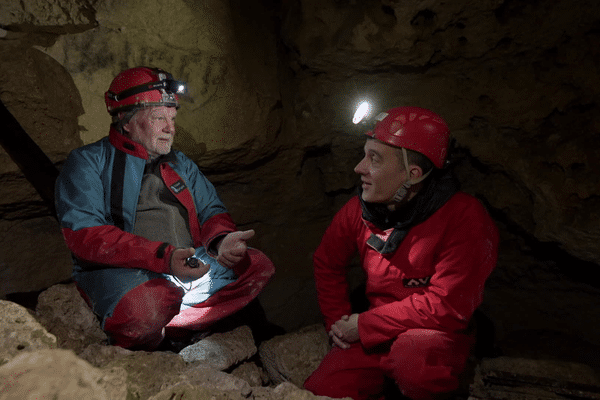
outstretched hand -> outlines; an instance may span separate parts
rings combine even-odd
[[[198,260],[199,266],[196,268],[192,268],[186,264],[186,259],[194,255],[195,253],[195,249],[190,247],[190,248],[177,249],[172,253],[171,260],[171,274],[183,282],[189,282],[198,279],[204,275],[209,271],[210,267],[209,265],[205,264]]]
[[[247,251],[247,246],[246,241],[253,237],[255,235],[255,231],[251,229],[246,231],[238,231],[227,234],[221,241],[218,247],[218,251],[217,262],[228,268],[232,267],[242,260]]]

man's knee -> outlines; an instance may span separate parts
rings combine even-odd
[[[401,334],[392,345],[388,356],[382,359],[382,367],[396,382],[405,395],[414,399],[427,399],[434,398],[438,394],[454,391],[458,388],[458,377],[465,367],[473,340],[470,336],[425,329],[414,329]]]
[[[165,279],[154,279],[139,285],[125,294],[118,303],[110,316],[105,319],[104,329],[116,346],[128,348],[152,350],[158,346],[164,337],[164,327],[179,311],[183,294],[183,290]]]
[[[365,354],[360,344],[356,344],[345,350],[333,348],[325,357],[319,366],[304,383],[304,388],[317,395],[335,398],[349,397],[357,400],[376,399],[380,398],[384,385],[384,374],[379,368],[379,356]]]

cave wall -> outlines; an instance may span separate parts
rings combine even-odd
[[[594,286],[583,290],[564,273],[575,263],[581,280],[591,277],[600,259],[598,129],[600,6],[594,2],[494,0],[441,2],[427,1],[284,0],[226,1],[161,0],[143,1],[84,0],[28,1],[9,0],[0,4],[0,98],[34,140],[59,167],[70,150],[107,134],[109,121],[102,95],[119,70],[138,65],[155,65],[190,83],[193,99],[183,103],[178,116],[175,146],[193,158],[213,183],[241,229],[254,228],[258,234],[250,244],[264,251],[275,263],[278,273],[261,297],[271,319],[289,329],[319,321],[312,281],[311,256],[334,212],[355,193],[357,180],[352,170],[361,157],[364,127],[350,124],[357,100],[370,99],[378,112],[404,103],[433,109],[448,121],[457,144],[457,172],[465,190],[479,197],[489,207],[501,228],[503,241],[499,266],[490,281],[485,306],[503,334],[525,327],[577,330],[586,325],[585,314],[569,311],[583,307],[600,310]],[[9,157],[0,151],[1,215],[0,295],[41,289],[70,276],[69,256],[56,225]],[[532,318],[550,308],[557,310],[550,318]]]

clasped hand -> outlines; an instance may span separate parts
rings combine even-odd
[[[331,327],[329,335],[333,342],[333,345],[345,349],[349,348],[352,343],[359,341],[358,322],[358,316],[360,315],[355,313],[349,316],[347,315],[342,316],[340,320],[336,321]]]

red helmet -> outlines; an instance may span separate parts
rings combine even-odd
[[[423,154],[438,168],[442,168],[446,159],[449,142],[449,129],[443,118],[429,110],[418,107],[398,107],[391,109],[377,117],[381,119],[376,124],[374,129],[366,134],[392,146],[409,149]]]
[[[184,93],[186,89],[185,83],[173,80],[172,74],[158,68],[140,67],[136,67],[121,72],[114,79],[105,95],[105,100],[108,112],[112,115],[138,108],[156,106],[179,107],[177,93]]]

